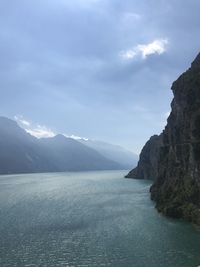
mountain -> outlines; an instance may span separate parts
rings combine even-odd
[[[41,171],[54,170],[47,158],[45,158],[44,154],[38,143],[36,138],[27,133],[23,129],[19,127],[15,121],[2,117],[0,117],[0,174],[7,173],[16,173],[37,172]]]
[[[161,141],[158,146],[158,150],[156,158],[157,164],[154,165],[154,174],[155,172],[154,182],[150,190],[152,199],[156,202],[156,206],[159,211],[169,216],[179,218],[183,218],[196,224],[200,225],[200,53],[194,61],[189,69],[184,73],[173,83],[172,88],[174,96],[171,106],[172,109],[165,128],[161,136]],[[146,167],[141,160],[139,163],[140,169],[145,170]],[[147,161],[150,161],[150,154],[146,153]],[[136,178],[144,178],[143,176]],[[151,142],[153,147],[155,145]]]
[[[58,134],[54,137],[50,138],[43,138],[38,140],[41,145],[41,147],[45,148],[51,158],[51,161],[56,163],[56,167],[60,170],[65,171],[73,171],[94,170],[117,169],[122,169],[123,166],[102,156],[102,155],[95,150],[71,138],[68,138],[63,135]]]
[[[26,132],[24,129],[20,128],[16,122],[10,119],[4,117],[0,117],[0,174],[24,173],[41,172],[77,171],[96,170],[122,169],[123,166],[115,162],[104,157],[99,153],[93,149],[88,147],[73,139],[60,135],[50,138],[37,139]]]
[[[137,164],[138,160],[138,156],[135,154],[117,145],[110,144],[105,142],[93,140],[88,140],[82,139],[78,141],[85,145],[96,150],[97,151],[106,158],[108,159],[116,162],[123,166],[123,169],[129,169]]]
[[[153,135],[147,142],[143,148],[141,152],[137,167],[130,171],[126,176],[126,178],[144,179],[148,179],[153,180],[157,177],[158,171],[158,155],[160,147],[162,143],[162,135],[158,136],[159,135]]]

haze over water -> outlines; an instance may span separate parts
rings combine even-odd
[[[200,233],[187,223],[166,218],[158,214],[154,208],[154,204],[149,197],[150,181],[122,179],[127,172],[123,171],[102,171],[100,172],[65,173],[0,176],[0,183],[0,263],[1,267],[45,266],[52,267],[56,266],[75,267],[83,266],[144,267],[197,267],[200,263]]]

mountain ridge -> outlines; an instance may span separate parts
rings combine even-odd
[[[28,133],[22,128],[15,121],[2,116],[0,118],[0,174],[28,173],[47,172],[72,171],[104,170],[123,169],[123,166],[118,163],[104,157],[99,153],[93,149],[86,146],[71,138],[69,138],[59,134],[54,137],[44,138],[39,139]]]
[[[99,152],[99,153],[105,157],[123,165],[125,167],[123,168],[129,169],[133,166],[137,166],[136,165],[138,161],[138,155],[137,155],[130,151],[125,149],[118,145],[115,145],[101,141],[95,140],[86,139],[88,140],[80,139],[82,140],[78,140],[78,141],[87,146],[94,149]]]

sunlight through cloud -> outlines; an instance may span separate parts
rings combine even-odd
[[[139,44],[131,49],[130,49],[126,51],[121,51],[120,53],[120,57],[126,60],[132,59],[136,57],[136,56],[140,56],[141,58],[146,59],[148,55],[156,54],[160,55],[166,52],[168,43],[169,43],[167,39],[157,39],[152,42],[147,44]]]

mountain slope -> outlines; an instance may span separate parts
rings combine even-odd
[[[70,171],[93,170],[117,169],[122,169],[121,165],[104,157],[93,149],[86,146],[71,138],[68,138],[62,135],[58,135],[51,138],[43,138],[39,140],[42,147],[46,149],[49,155],[51,155],[51,160],[56,163],[57,169],[64,171]]]
[[[136,166],[138,160],[138,156],[135,154],[119,146],[110,144],[105,142],[93,140],[86,140],[82,139],[78,141],[85,145],[96,150],[97,151],[106,158],[110,160],[114,161],[123,166],[124,169],[128,169],[134,166]]]
[[[20,173],[33,172],[48,171],[46,170],[52,171],[53,169],[52,165],[44,155],[38,143],[36,138],[27,133],[21,128],[17,124],[15,121],[2,117],[0,117],[0,173]]]
[[[113,161],[107,159],[94,150],[82,144],[75,140],[59,135],[53,138],[39,139],[36,138],[27,133],[24,129],[20,128],[16,122],[4,117],[0,117],[0,174],[24,173],[41,172],[75,171],[90,170],[98,170],[121,169],[121,165]]]

